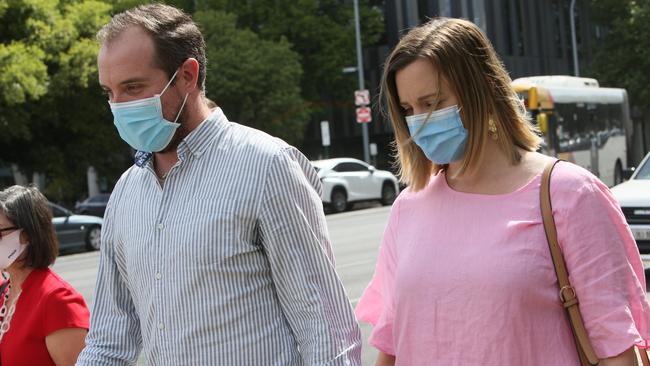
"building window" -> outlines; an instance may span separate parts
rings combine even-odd
[[[561,33],[561,14],[559,5],[558,0],[553,0],[551,6],[552,4],[552,10],[554,22],[553,33],[553,38],[555,45],[555,56],[558,58],[563,58],[563,51]]]
[[[573,16],[573,14],[570,14],[570,2],[565,2],[561,8],[562,15],[564,19],[565,46],[565,50],[564,55],[568,55],[572,60],[572,54],[573,54],[571,34],[572,31],[571,26],[571,21],[570,16]],[[576,25],[576,33],[577,31],[578,18],[577,16],[578,12],[576,6],[576,19],[575,17]],[[577,42],[578,44],[578,37]]]
[[[515,7],[515,16],[513,20],[515,22],[515,26],[517,30],[516,34],[514,35],[516,38],[516,42],[517,52],[519,56],[524,56],[525,50],[524,45],[525,43],[524,38],[524,34],[522,16],[521,1],[514,1]]]
[[[512,28],[512,23],[511,18],[512,20],[511,7],[511,0],[504,0],[503,13],[503,23],[505,26],[505,30],[504,34],[506,39],[506,55],[513,55]]]

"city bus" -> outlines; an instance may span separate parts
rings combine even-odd
[[[610,187],[623,182],[623,173],[627,165],[633,128],[630,116],[627,93],[625,89],[600,87],[596,79],[565,76],[533,76],[513,80],[513,87],[523,102],[532,121],[537,124],[544,138],[542,149],[543,153],[570,161],[587,169],[597,176]]]

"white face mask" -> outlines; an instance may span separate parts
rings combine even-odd
[[[9,234],[3,235],[0,241],[0,269],[5,270],[15,262],[25,250],[27,246],[26,244],[20,244],[20,235],[23,229],[18,229],[13,232]]]

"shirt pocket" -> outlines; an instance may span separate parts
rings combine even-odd
[[[189,251],[193,253],[190,263],[200,266],[208,265],[215,266],[226,265],[237,257],[255,250],[254,241],[254,227],[250,206],[247,202],[243,201],[225,198],[202,204],[194,211],[193,224],[183,230],[187,235],[188,240],[179,240],[193,249]]]

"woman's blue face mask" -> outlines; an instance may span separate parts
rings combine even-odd
[[[460,160],[463,156],[468,135],[460,117],[459,109],[457,105],[453,105],[430,113],[425,113],[406,117],[407,126],[414,141],[422,150],[429,160],[439,165],[448,164]]]
[[[180,125],[177,121],[185,105],[188,95],[186,94],[182,105],[173,123],[164,119],[160,97],[167,90],[179,71],[176,71],[161,93],[149,98],[145,98],[128,102],[115,103],[109,102],[114,118],[114,123],[122,139],[126,142],[133,148],[140,151],[153,152],[161,151],[166,148],[171,141],[177,129]]]

